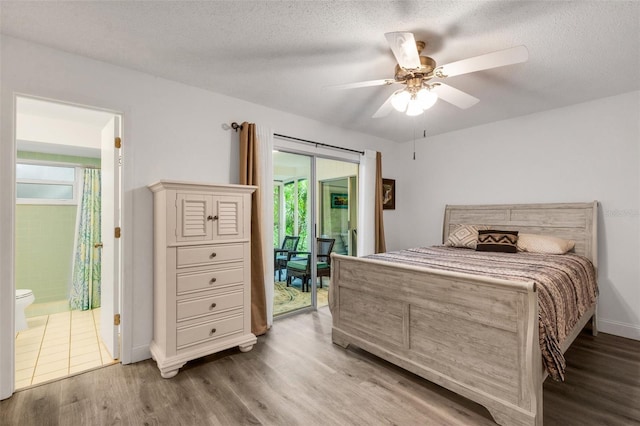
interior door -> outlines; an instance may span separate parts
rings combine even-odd
[[[119,313],[120,263],[120,251],[121,247],[120,238],[116,238],[116,228],[120,228],[120,149],[115,146],[116,137],[120,136],[119,116],[114,116],[102,130],[101,139],[101,169],[102,173],[101,184],[101,230],[103,247],[101,257],[102,267],[100,329],[101,338],[113,359],[119,359],[119,328],[115,320],[115,315]]]

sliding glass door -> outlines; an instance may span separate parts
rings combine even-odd
[[[316,164],[318,187],[318,220],[320,237],[331,238],[336,240],[332,251],[341,254],[356,256],[357,218],[357,179],[358,165],[348,162],[322,158],[317,158]]]
[[[303,154],[279,151],[273,153],[274,199],[274,316],[305,309],[327,306],[330,281],[330,254],[334,253],[356,256],[358,167],[358,163]]]
[[[283,152],[273,152],[274,201],[274,268],[275,272],[274,305],[274,316],[314,306],[310,291],[304,292],[312,276],[307,276],[308,261],[312,254],[313,193],[314,186],[309,183],[313,181],[312,175],[313,157],[305,155]]]

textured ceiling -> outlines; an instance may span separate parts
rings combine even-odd
[[[1,33],[177,81],[349,129],[397,141],[410,140],[424,129],[431,135],[640,89],[640,2],[604,1],[368,1],[364,2],[320,1],[245,1],[117,2],[107,1],[53,2],[1,1],[0,5]],[[395,87],[372,87],[340,91],[324,87],[328,85],[393,77],[395,62],[383,34],[390,31],[410,31],[429,44],[423,53],[442,64],[522,44],[529,49],[529,62],[450,78],[445,82],[480,99],[478,104],[464,111],[442,101],[417,119],[395,112],[384,118],[370,118]]]

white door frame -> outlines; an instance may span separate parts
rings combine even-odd
[[[121,140],[120,123],[121,119],[120,115],[113,115],[101,132],[101,166],[102,174],[101,229],[102,245],[101,274],[101,302],[99,335],[105,347],[113,359],[120,359],[119,334],[120,329],[119,325],[115,325],[115,316],[120,314],[121,301],[120,297],[121,271],[121,238],[114,235],[116,227],[121,229],[121,215],[120,204],[122,188],[120,184],[121,180],[120,166],[122,159],[120,152],[121,148],[116,146],[116,138]],[[105,286],[105,282],[111,281],[112,285]]]
[[[123,142],[122,157],[126,159],[126,134],[127,118],[123,112],[80,103],[66,102],[51,98],[22,93],[12,92],[10,109],[4,104],[3,115],[6,121],[9,116],[12,123],[1,126],[3,139],[0,145],[0,237],[0,300],[0,361],[0,400],[9,398],[15,390],[15,236],[15,213],[16,195],[15,191],[16,181],[15,174],[17,147],[16,140],[17,98],[22,97],[52,102],[112,113],[121,117],[121,135]],[[132,180],[133,162],[130,158],[128,162],[123,161],[121,170],[122,178],[120,182],[122,230],[122,254],[120,297],[120,312],[122,320],[120,328],[121,344],[120,359],[123,364],[131,363],[133,358],[133,341],[131,317],[133,290],[128,283],[132,282],[132,267],[127,261],[128,253],[132,252],[131,224],[133,223],[131,192],[125,194],[124,190]]]

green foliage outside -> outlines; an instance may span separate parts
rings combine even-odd
[[[273,201],[274,199],[273,220],[274,227],[273,230],[273,247],[280,247],[281,243],[279,235],[280,233],[279,225],[280,209],[280,186],[274,184]]]
[[[285,213],[285,235],[300,236],[298,250],[305,251],[309,250],[307,226],[308,216],[307,212],[308,190],[308,182],[305,178],[298,180],[298,195],[296,200],[295,193],[295,186],[293,182],[284,185]],[[298,226],[295,230],[295,209],[296,203],[298,212]]]
[[[308,198],[308,179],[301,179],[296,182],[298,182],[298,198],[295,197],[295,186],[294,182],[287,183],[283,186],[285,215],[285,235],[294,236],[300,236],[298,251],[309,251],[308,230],[308,216],[307,212]],[[279,222],[281,207],[279,202],[280,198],[279,192],[282,187],[275,185],[274,190],[274,247],[281,246]],[[295,230],[295,211],[296,203],[298,212],[298,226]]]

